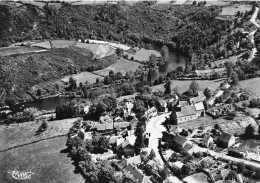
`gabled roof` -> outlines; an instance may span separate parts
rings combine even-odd
[[[189,105],[188,101],[179,101],[179,102],[178,106],[181,107],[189,106]]]
[[[135,156],[127,159],[127,162],[132,164],[135,165],[141,164],[142,160],[141,162],[141,158],[139,154],[138,156]]]
[[[232,136],[234,135],[224,132],[220,135],[219,140],[219,141],[223,142],[227,142],[228,143],[231,138],[235,136]]]
[[[137,122],[138,124],[138,120],[135,116],[133,119],[129,121],[129,124],[132,126],[136,126]]]
[[[114,128],[118,128],[116,127],[120,128],[124,128],[129,126],[129,122],[114,122]]]
[[[116,144],[117,143],[117,139],[121,136],[111,136],[109,140],[109,143],[112,144]]]
[[[124,169],[127,165],[127,160],[125,158],[123,159],[119,162],[118,161],[117,165],[119,168],[120,169]]]
[[[106,125],[104,124],[96,124],[96,127],[98,131],[104,131],[106,129]]]
[[[110,130],[113,129],[113,123],[106,123],[106,130]]]
[[[204,110],[205,109],[204,106],[203,102],[198,102],[200,103],[195,103],[194,105],[196,109],[196,111]]]
[[[187,144],[186,142],[183,148],[183,150],[188,151],[193,147],[192,143],[191,142],[187,142]]]
[[[177,118],[182,117],[194,115],[196,114],[196,110],[195,106],[184,106],[186,107],[181,107],[181,111],[180,112],[176,112],[176,116],[179,117]]]
[[[141,172],[136,169],[132,164],[128,164],[123,170],[127,173],[133,176],[134,181],[137,183],[142,183],[144,176]]]
[[[185,143],[187,142],[187,139],[186,138],[179,135],[176,135],[173,140],[176,144],[178,144],[182,146],[186,144]]]
[[[190,98],[190,103],[193,104],[201,102],[203,102],[203,101],[205,98],[205,96],[203,92],[201,90],[200,92],[199,90],[198,95],[197,97]]]

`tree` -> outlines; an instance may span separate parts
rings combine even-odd
[[[85,136],[84,134],[81,130],[79,130],[78,135],[83,141]]]
[[[160,75],[158,80],[159,84],[162,84],[164,80],[162,75]]]
[[[75,108],[73,103],[72,102],[64,104],[60,102],[56,108],[55,112],[56,114],[56,119],[63,119],[75,117],[77,113],[76,108]]]
[[[232,83],[234,86],[238,85],[239,81],[238,74],[234,72],[231,76],[232,82]]]
[[[255,129],[254,128],[251,124],[247,126],[245,130],[244,136],[249,138],[254,136]]]
[[[39,96],[43,95],[42,94],[42,90],[41,89],[37,89],[36,95]]]
[[[193,1],[193,6],[196,6],[197,4],[197,2],[195,1]]]
[[[142,147],[143,148],[144,146],[144,130],[145,132],[144,127],[144,125],[142,123],[138,122],[137,125],[135,133],[136,138],[135,145],[136,150],[136,154],[139,154]]]
[[[192,82],[189,87],[189,90],[192,96],[193,94],[193,96],[197,95],[199,88],[199,83],[198,85],[197,81],[192,81]]]
[[[77,155],[77,161],[91,162],[92,158],[88,151],[84,148],[83,147],[79,147],[77,151],[76,157]]]
[[[77,88],[77,84],[75,79],[72,78],[74,77],[70,77],[69,82],[69,87],[71,90],[75,90]]]
[[[44,121],[41,126],[42,130],[46,130],[48,126],[47,122],[45,121]]]
[[[184,175],[189,175],[189,174],[191,170],[191,169],[190,165],[186,164],[184,164],[181,169],[181,173]]]
[[[204,91],[204,95],[205,95],[207,99],[211,98],[213,92],[212,91],[208,86]]]
[[[234,66],[233,62],[226,62],[225,64],[227,71],[227,76],[230,77],[232,75]]]
[[[242,163],[238,163],[237,166],[237,173],[239,173],[239,174],[244,172],[245,168],[245,165]]]
[[[98,153],[102,153],[107,152],[107,151],[109,148],[110,147],[108,138],[107,138],[103,136],[102,135],[99,139],[97,149]]]
[[[164,94],[171,94],[171,82],[169,79],[169,82],[168,80],[164,86],[165,89]]]
[[[167,46],[165,45],[163,45],[161,49],[161,53],[164,63],[168,62],[169,58],[169,50]]]
[[[156,156],[156,155],[153,149],[152,149],[149,156],[149,159],[153,160]]]

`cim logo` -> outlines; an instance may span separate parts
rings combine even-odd
[[[30,171],[31,172],[25,172],[19,171],[15,169],[12,171],[8,171],[9,175],[10,173],[14,179],[19,180],[31,179],[31,175],[35,174]]]

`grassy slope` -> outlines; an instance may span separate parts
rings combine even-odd
[[[50,138],[62,135],[66,135],[69,131],[73,124],[77,119],[77,118],[73,119],[69,119],[54,121],[48,122],[48,126],[47,130],[37,135],[36,136],[36,131],[37,131],[41,124],[42,123],[32,122],[17,124],[13,124],[18,126],[11,127],[11,125],[7,126],[1,125],[0,128],[0,147],[1,145],[0,151],[6,150],[6,149],[14,147],[21,145],[27,144],[41,140]]]
[[[259,97],[260,95],[259,90],[260,92],[260,78],[255,78],[251,79],[245,80],[239,82],[239,85],[244,89],[254,96],[257,97]]]
[[[74,174],[75,167],[67,156],[67,153],[61,153],[61,151],[65,149],[65,146],[67,137],[60,137],[53,139],[36,143],[36,144],[29,145],[0,153],[0,170],[1,183],[14,183],[18,182],[35,183],[84,183],[83,177],[79,174]],[[31,179],[21,181],[13,179],[11,175],[7,172],[13,170],[16,169],[19,171],[30,171],[30,170],[34,173],[31,177]]]
[[[179,92],[182,93],[188,90],[190,85],[192,81],[188,80],[189,81],[181,80],[171,80],[171,89],[175,89],[173,88],[178,87]],[[214,90],[216,90],[222,81],[220,81],[216,82],[212,80],[196,80],[199,85],[199,89],[203,91],[204,91],[205,88],[209,87]],[[165,84],[159,84],[161,85],[157,85],[150,88],[152,88],[152,91],[159,91],[157,90],[163,91],[165,90],[164,85]]]

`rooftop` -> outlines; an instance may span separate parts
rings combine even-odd
[[[184,106],[186,107],[181,107],[181,111],[180,112],[176,112],[176,114],[178,118],[181,117],[189,116],[194,115],[196,114],[196,110],[195,106]]]

